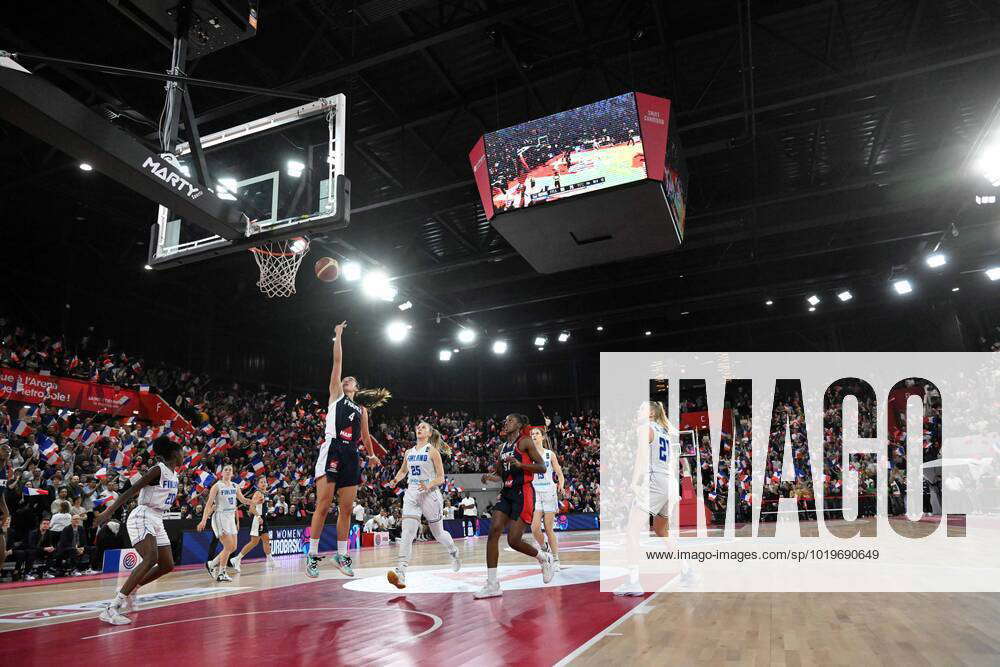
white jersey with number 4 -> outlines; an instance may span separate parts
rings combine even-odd
[[[144,487],[139,491],[138,504],[159,512],[169,509],[172,505],[176,497],[178,488],[178,479],[175,471],[161,461],[156,464],[160,467],[160,478],[156,485],[151,484]]]
[[[422,481],[427,488],[434,475],[434,465],[429,455],[430,445],[426,444],[422,446],[417,445],[407,450],[406,454],[406,458],[408,470],[408,486],[412,488],[417,488]]]
[[[655,422],[651,421],[650,424],[653,434],[653,438],[649,444],[650,450],[650,473],[651,477],[661,476],[665,477],[669,475],[669,470],[668,465],[670,453],[670,444],[669,435],[666,428]]]
[[[541,492],[548,492],[554,489],[553,478],[552,451],[544,448],[541,453],[545,467],[545,471],[541,473],[536,473],[532,482],[535,489]]]

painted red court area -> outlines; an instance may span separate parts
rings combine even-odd
[[[554,664],[636,606],[644,598],[619,598],[599,591],[599,583],[507,591],[502,598],[476,600],[468,593],[405,595],[362,593],[344,589],[344,579],[269,589],[168,606],[139,612],[133,625],[113,627],[92,618],[0,634],[0,664],[56,664],[93,665],[126,664],[137,660],[150,664],[203,664],[209,660],[227,665],[252,661],[259,664],[319,662],[326,664],[386,663],[401,660],[415,664],[510,664],[515,650],[519,664]]]

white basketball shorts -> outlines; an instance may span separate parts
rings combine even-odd
[[[535,488],[536,496],[534,512],[558,512],[558,503],[556,487],[552,486],[548,488]]]
[[[441,520],[443,515],[443,503],[441,493],[439,489],[421,492],[416,487],[408,487],[403,496],[402,517],[418,517],[422,515],[431,523]]]
[[[220,538],[224,535],[237,535],[237,530],[235,516],[235,512],[230,512],[220,513],[216,512],[211,516],[212,528],[216,537]]]
[[[134,547],[150,535],[155,536],[157,547],[170,546],[170,541],[164,527],[162,514],[144,505],[140,505],[131,511],[126,520],[126,525],[131,543]]]

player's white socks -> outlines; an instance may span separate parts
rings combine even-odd
[[[455,545],[452,537],[448,531],[444,529],[443,522],[439,520],[433,523],[429,524],[430,530],[435,539],[442,545],[445,546],[450,555],[455,549]]]
[[[404,569],[407,565],[411,555],[413,542],[416,536],[419,525],[419,521],[412,518],[403,517],[402,523],[399,552],[398,556],[399,566]]]
[[[348,544],[350,543],[346,540],[338,540],[337,545],[337,550],[342,556],[346,556],[349,549]]]
[[[536,554],[536,558],[540,563],[544,563],[551,559],[551,557],[548,552],[540,549],[538,549]]]
[[[487,568],[487,580],[489,585],[498,585],[497,568]]]
[[[320,539],[310,539],[309,554],[312,555],[319,555],[319,545]]]
[[[113,603],[114,606],[120,608],[125,604],[127,596],[120,591],[116,595],[115,599]]]
[[[220,555],[218,555],[214,558],[208,562],[209,566],[212,568],[216,568],[219,564],[221,552],[220,551]]]

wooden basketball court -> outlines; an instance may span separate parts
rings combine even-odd
[[[119,582],[115,574],[0,586],[0,662],[7,664],[71,663],[75,665],[162,664],[304,663],[313,660],[336,664],[658,664],[738,664],[771,665],[840,664],[988,665],[1000,661],[1000,596],[993,594],[733,594],[672,591],[673,581],[651,596],[623,598],[599,591],[597,532],[561,534],[563,571],[545,587],[536,563],[504,548],[500,554],[504,597],[477,601],[471,594],[484,582],[485,538],[459,540],[464,569],[452,574],[440,546],[433,542],[415,544],[407,591],[397,591],[385,581],[385,571],[394,564],[396,546],[354,551],[356,578],[346,579],[326,560],[319,580],[305,578],[301,556],[282,557],[271,567],[261,561],[247,562],[231,584],[213,582],[201,566],[180,569],[140,591],[140,608],[131,626],[111,626],[96,620],[103,603],[113,596]]]

